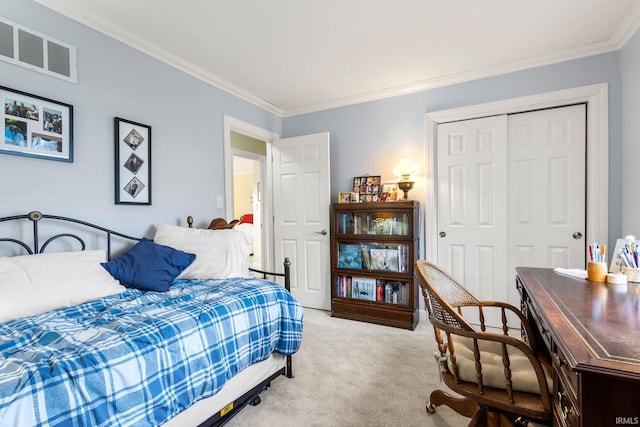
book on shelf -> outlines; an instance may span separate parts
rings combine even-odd
[[[399,244],[398,247],[399,270],[401,272],[408,272],[409,270],[409,249],[408,245],[404,244]]]
[[[336,277],[336,295],[342,297],[395,304],[409,304],[409,284],[405,282],[390,280],[361,277],[354,277],[343,275]]]
[[[346,276],[340,275],[342,276],[337,276],[336,281],[336,295],[342,297],[350,297],[352,293],[352,279],[350,276]]]
[[[371,265],[370,270],[377,270],[390,271],[399,272],[399,255],[397,249],[383,249],[374,248],[370,249]]]
[[[405,244],[398,244],[396,248],[378,248],[365,244],[360,244],[360,249],[359,253],[360,259],[360,267],[348,267],[351,268],[361,268],[367,270],[378,270],[398,272],[409,272],[409,246]],[[339,259],[339,267],[346,267],[346,265],[342,265]],[[348,250],[353,253],[353,247]]]
[[[338,248],[338,267],[340,268],[363,269],[361,254],[361,247],[357,244],[343,243],[339,243]]]
[[[395,304],[408,304],[409,301],[408,284],[404,282],[392,281],[386,281],[384,288],[384,302]]]
[[[361,299],[371,301],[376,301],[376,279],[372,278],[358,277],[352,277],[352,292],[351,297],[357,299]]]
[[[371,269],[371,261],[370,257],[369,248],[367,245],[363,244],[360,245],[362,263],[362,267],[365,269]]]
[[[386,282],[384,279],[377,279],[376,282],[376,301],[384,301],[384,290]]]

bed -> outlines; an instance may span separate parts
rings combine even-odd
[[[0,256],[0,426],[30,425],[187,426],[221,426],[246,405],[259,403],[259,395],[280,375],[292,376],[291,356],[300,348],[304,310],[289,293],[289,261],[285,260],[283,273],[249,272],[246,241],[231,230],[200,230],[160,224],[153,240],[133,237],[83,221],[33,212],[27,214],[0,218],[0,226],[16,223],[0,240],[26,255]],[[88,229],[92,245],[103,242],[105,250],[88,249],[80,230]],[[53,229],[41,245],[40,241],[45,222]],[[68,223],[72,232],[60,230]],[[27,234],[33,243],[27,245]]]

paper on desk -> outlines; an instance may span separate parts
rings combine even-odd
[[[564,274],[583,279],[587,279],[587,271],[582,269],[573,269],[559,268],[555,268],[554,271],[559,273]]]

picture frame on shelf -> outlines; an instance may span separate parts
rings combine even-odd
[[[4,144],[0,145],[0,153],[66,162],[73,162],[73,106],[69,104],[21,91],[2,86],[0,86],[0,97],[3,107]]]
[[[338,203],[350,203],[351,201],[351,192],[339,192],[338,195]]]
[[[368,175],[364,175],[366,176],[354,177],[353,182],[353,191],[359,194],[359,203],[368,202],[376,202],[380,201],[381,187],[381,176],[377,175],[372,176]]]
[[[390,202],[394,202],[398,200],[398,190],[399,192],[398,186],[396,182],[387,182],[382,184],[381,197],[381,201]]]
[[[151,205],[151,126],[120,118],[115,116],[114,123],[115,145],[115,204],[132,205]]]
[[[353,192],[351,192],[350,195],[350,202],[353,203],[359,203],[359,193]]]

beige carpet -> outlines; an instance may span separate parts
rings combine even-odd
[[[250,426],[278,427],[283,426],[333,426],[338,427],[375,426],[466,426],[470,420],[460,416],[447,407],[439,407],[434,414],[426,414],[425,403],[432,389],[445,387],[439,382],[437,367],[433,355],[436,348],[430,324],[423,317],[415,331],[411,331],[334,318],[328,312],[306,309],[305,314],[302,348],[293,358],[294,379],[281,377],[274,381],[271,388],[261,394],[262,403],[256,407],[248,406],[226,425],[231,427]]]

